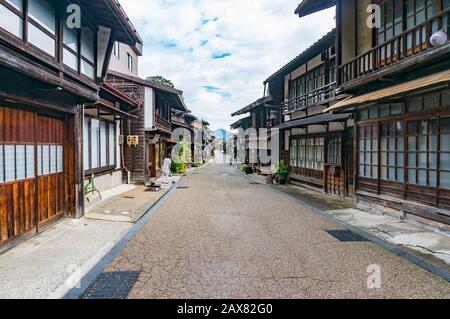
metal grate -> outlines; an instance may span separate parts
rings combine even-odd
[[[186,186],[178,186],[177,189],[187,189],[190,187]]]
[[[367,242],[368,240],[360,235],[356,233],[349,230],[327,230],[327,234],[328,233],[335,238],[342,242]]]
[[[126,299],[128,296],[131,290],[139,278],[140,272],[134,271],[130,271],[126,272],[110,272],[102,273],[95,283],[90,287],[88,289],[82,297],[82,299]]]

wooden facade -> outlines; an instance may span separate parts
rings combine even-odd
[[[273,163],[270,161],[265,161],[262,157],[261,152],[265,152],[268,156],[271,156],[273,138],[278,138],[278,136],[272,137],[271,130],[281,123],[281,113],[280,102],[269,95],[267,95],[232,114],[233,117],[245,114],[251,114],[247,118],[239,120],[230,127],[233,129],[242,129],[244,133],[245,153],[245,163],[250,165],[257,172],[263,175],[272,175],[272,169],[279,163]],[[266,130],[266,136],[262,135],[261,130]],[[251,129],[254,133],[250,132]]]
[[[334,112],[354,112],[355,118],[353,169],[355,178],[353,184],[359,205],[449,230],[450,222],[450,190],[448,165],[450,146],[450,137],[448,133],[450,96],[448,72],[450,68],[450,43],[448,39],[448,29],[450,21],[450,1],[394,1],[338,0],[333,2],[337,10],[337,32],[336,37],[337,57],[337,87],[348,99],[337,103],[327,110]],[[304,0],[297,11],[300,17],[329,6],[331,1],[314,1]],[[370,28],[366,24],[369,13],[365,9],[371,3],[380,5],[382,14],[380,27]],[[437,44],[431,41],[431,37],[440,37],[441,43]]]
[[[324,113],[325,109],[337,102],[339,98],[336,93],[336,50],[335,42],[336,32],[333,30],[270,77],[265,81],[270,95],[282,99],[281,109],[283,117],[283,123],[277,127],[281,130],[282,140],[281,154],[285,161],[289,166],[289,175],[291,182],[298,183],[318,188],[329,194],[340,196],[348,196],[354,194],[351,186],[353,167],[351,167],[352,147],[345,142],[353,135],[353,122],[350,114],[346,116],[334,116],[329,113]]]
[[[83,117],[85,104],[99,102],[99,88],[108,63],[110,49],[114,39],[134,44],[139,39],[134,29],[125,19],[116,2],[108,0],[98,1],[93,5],[84,1],[79,2],[83,12],[92,12],[82,16],[82,29],[65,30],[66,6],[71,3],[65,1],[25,0],[8,1],[2,0],[0,6],[0,201],[0,253],[36,234],[63,217],[79,218],[84,215],[83,168]],[[94,20],[92,15],[97,11],[98,15]]]
[[[160,85],[131,76],[119,73],[114,71],[110,71],[107,78],[107,83],[135,100],[140,101],[141,107],[134,114],[137,118],[130,121],[128,127],[125,129],[124,136],[133,135],[138,137],[139,141],[138,145],[134,146],[123,146],[124,168],[130,175],[132,183],[152,184],[161,174],[162,162],[170,150],[177,142],[172,136],[173,129],[172,110],[188,113],[189,111],[184,103],[182,96],[183,92],[176,89]]]

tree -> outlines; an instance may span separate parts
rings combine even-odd
[[[155,83],[161,85],[173,88],[175,88],[173,82],[167,79],[162,76],[150,76],[152,77],[147,77],[147,81]]]

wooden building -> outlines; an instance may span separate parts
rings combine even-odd
[[[348,98],[330,107],[327,111],[335,113],[354,112],[356,119],[354,141],[355,148],[354,157],[354,182],[358,203],[363,206],[389,213],[411,220],[449,229],[450,219],[450,88],[450,44],[448,37],[450,18],[450,1],[444,0],[375,1],[363,0],[312,1],[304,0],[295,12],[302,16],[336,5],[337,17],[337,32],[336,41],[338,66],[337,85],[341,94],[346,94]],[[380,26],[368,26],[369,14],[366,7],[371,4],[378,4],[381,9]]]
[[[245,129],[246,133],[250,133],[248,129],[254,130],[255,134],[245,134],[246,144],[246,161],[259,173],[263,175],[271,175],[274,167],[280,163],[272,163],[272,161],[262,158],[262,152],[270,158],[272,155],[272,138],[271,129],[279,124],[281,120],[280,107],[280,100],[277,100],[270,94],[255,101],[232,114],[233,117],[250,113],[250,116],[245,120],[239,121],[232,126],[233,130],[240,127]]]
[[[88,1],[84,0],[77,1],[81,9],[81,28],[70,28],[66,22],[69,15],[67,7],[72,2],[61,0],[57,1],[43,0],[1,0],[0,5],[0,251],[3,251],[41,231],[62,217],[81,217],[83,213],[83,187],[84,179],[83,156],[83,104],[100,105],[100,86],[106,73],[114,40],[135,45],[139,38],[117,1],[111,0]]]
[[[334,29],[279,70],[265,81],[270,95],[276,99],[284,101],[282,107],[283,123],[276,127],[281,130],[282,142],[282,155],[289,167],[289,178],[291,182],[298,183],[322,189],[327,193],[342,196],[353,195],[353,169],[352,165],[353,145],[353,122],[351,118],[351,113],[335,115],[323,112],[338,100],[336,93],[336,52],[335,41],[336,33]]]
[[[151,82],[136,77],[110,70],[107,77],[107,82],[112,86],[135,100],[139,101],[141,106],[137,111],[132,114],[138,117],[131,121],[125,131],[124,136],[137,136],[137,144],[124,147],[124,165],[123,169],[129,174],[129,178],[132,183],[137,183],[150,184],[157,178],[161,176],[162,163],[168,152],[178,141],[172,137],[173,126],[172,117],[172,110],[188,113],[189,111],[184,103],[183,92],[176,89]]]
[[[237,134],[234,138],[235,147],[235,159],[238,163],[245,164],[249,164],[250,155],[249,144],[249,135],[241,135]],[[246,117],[242,118],[237,121],[229,126],[233,130],[241,130],[244,132],[251,128],[252,120],[251,115]]]
[[[175,137],[181,142],[185,137],[189,139],[190,151],[190,164],[195,162],[195,157],[194,159],[196,144],[196,140],[198,137],[199,132],[196,132],[194,125],[194,122],[199,120],[195,116],[190,113],[181,111],[172,108],[172,120],[173,130],[176,130],[182,133],[183,137]]]

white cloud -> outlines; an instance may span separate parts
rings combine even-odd
[[[263,81],[269,76],[332,29],[334,25],[334,9],[330,9],[302,19],[293,14],[298,2],[287,0],[258,0],[252,1],[228,0],[120,0],[123,6],[144,40],[144,55],[140,60],[140,76],[161,75],[173,81],[178,89],[183,90],[187,105],[194,114],[209,121],[214,129],[221,128],[229,129],[229,125],[238,119],[230,117],[231,113],[261,97],[263,93]],[[231,54],[221,59],[215,59],[211,57]]]

